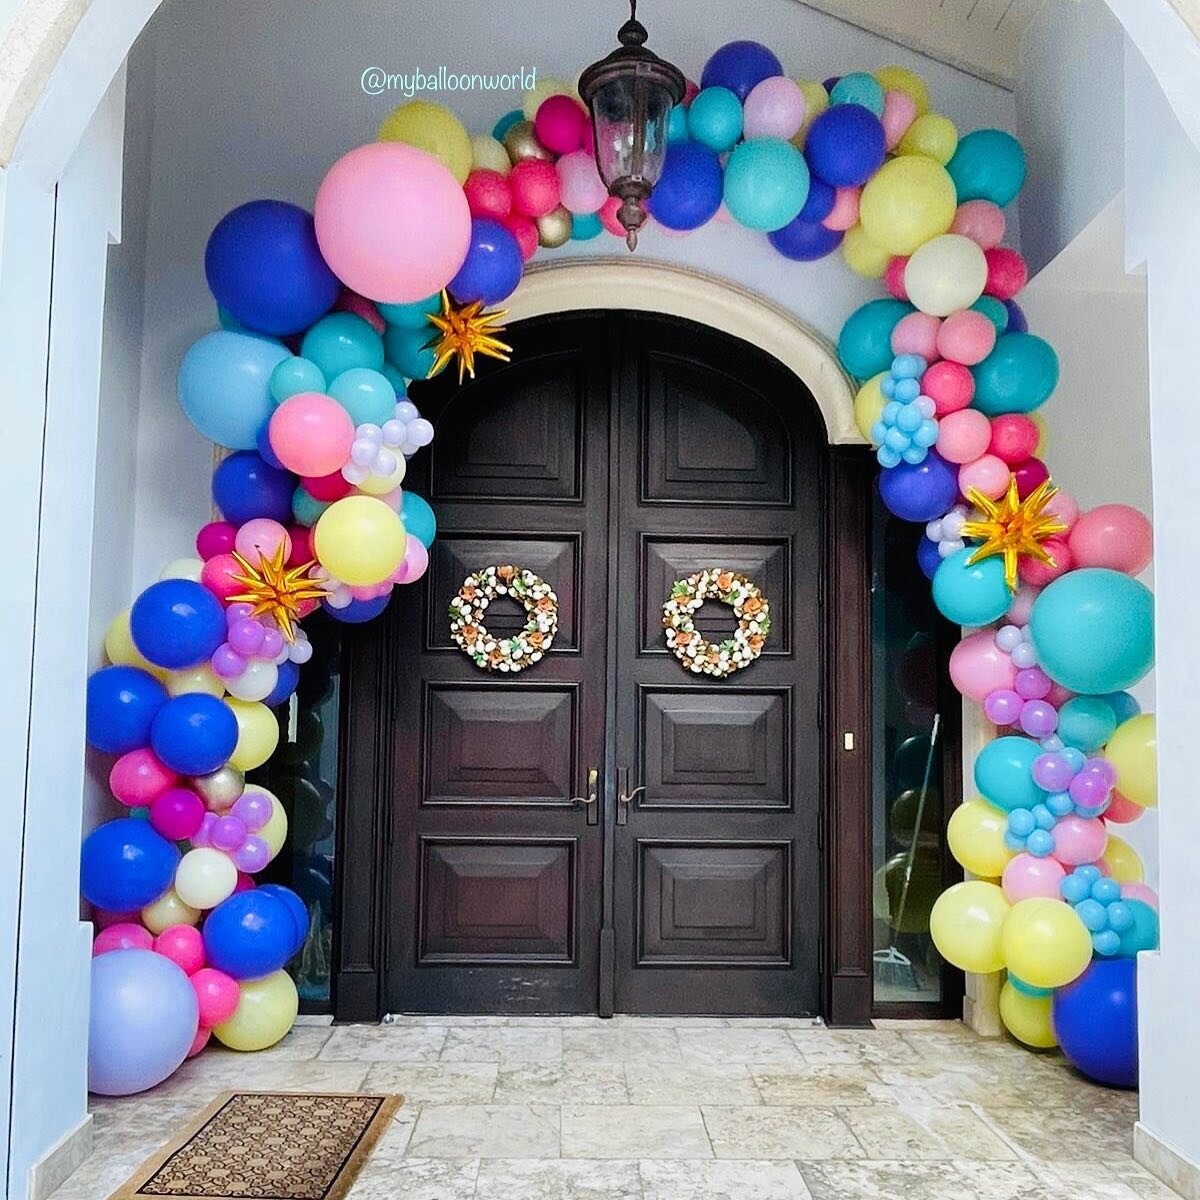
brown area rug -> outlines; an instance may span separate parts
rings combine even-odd
[[[170,1197],[174,1200],[342,1200],[367,1161],[373,1147],[386,1130],[403,1097],[391,1095],[224,1092],[163,1149],[147,1160],[109,1200],[134,1200],[145,1197]]]

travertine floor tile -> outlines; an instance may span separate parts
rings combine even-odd
[[[448,1036],[446,1028],[439,1026],[361,1026],[353,1025],[334,1028],[329,1039],[318,1056],[321,1061],[347,1061],[359,1063],[390,1062],[423,1062],[436,1061]]]
[[[558,1109],[550,1105],[428,1105],[420,1111],[408,1148],[410,1156],[437,1158],[557,1158],[560,1150]]]
[[[587,1060],[614,1062],[679,1062],[681,1052],[676,1030],[672,1027],[639,1028],[621,1025],[610,1028],[564,1028],[562,1032],[562,1051],[565,1062]]]
[[[724,1159],[855,1159],[864,1157],[861,1146],[840,1114],[834,1110],[808,1107],[732,1107],[704,1106],[702,1111],[715,1156]]]
[[[799,1064],[802,1060],[788,1030],[767,1028],[731,1028],[727,1029],[679,1029],[678,1037],[683,1062],[720,1063],[766,1063],[775,1064],[793,1062]]]
[[[870,1089],[880,1087],[878,1077],[871,1067],[859,1064],[813,1065],[802,1063],[777,1066],[757,1064],[750,1066],[750,1072],[764,1103],[770,1105],[830,1107],[876,1103]]]
[[[370,1159],[349,1194],[348,1200],[468,1200],[476,1194],[476,1180],[480,1165],[478,1160],[413,1157],[383,1164]]]
[[[478,1104],[491,1102],[494,1097],[498,1068],[496,1063],[437,1062],[433,1063],[376,1063],[369,1068],[362,1090],[403,1094],[406,1107],[418,1107],[432,1103]]]
[[[644,1200],[779,1200],[809,1200],[810,1193],[796,1165],[791,1162],[650,1160],[641,1162],[640,1169]]]
[[[696,1104],[754,1105],[762,1102],[749,1068],[742,1062],[705,1062],[688,1060],[684,1064],[627,1062],[624,1066],[630,1102],[636,1104],[676,1104],[683,1100]]]
[[[624,1104],[628,1101],[623,1064],[592,1061],[573,1062],[532,1062],[500,1067],[495,1096],[496,1103],[534,1102],[552,1104]]]
[[[642,1200],[642,1190],[636,1161],[567,1159],[556,1160],[494,1159],[481,1162],[474,1200]]]
[[[527,1062],[556,1062],[562,1059],[562,1030],[558,1027],[546,1027],[511,1026],[494,1028],[457,1027],[448,1029],[446,1039],[441,1051],[442,1061],[498,1062],[504,1065]]]
[[[711,1158],[713,1153],[699,1108],[690,1106],[612,1105],[601,1106],[565,1105],[562,1109],[562,1152],[564,1157],[608,1159]]]
[[[964,1181],[952,1163],[932,1162],[889,1162],[801,1161],[798,1166],[814,1200],[966,1200],[975,1198],[964,1189]]]

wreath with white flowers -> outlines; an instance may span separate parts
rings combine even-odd
[[[670,596],[663,606],[663,620],[667,644],[689,671],[725,678],[754,661],[761,653],[770,629],[769,605],[757,585],[744,576],[721,568],[710,568],[672,584]],[[694,623],[695,614],[708,599],[731,605],[739,623],[732,637],[719,643],[711,643],[699,636]]]
[[[449,605],[451,639],[479,668],[512,673],[538,662],[550,647],[557,630],[558,598],[546,581],[528,570],[511,565],[490,565],[468,576]],[[498,639],[489,633],[484,622],[487,606],[496,596],[509,596],[525,608],[528,619],[523,629],[510,637]]]

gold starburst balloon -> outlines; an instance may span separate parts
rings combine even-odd
[[[235,550],[232,554],[243,573],[229,576],[245,588],[244,592],[228,597],[230,602],[248,603],[254,606],[252,616],[268,615],[274,619],[287,642],[295,641],[294,623],[300,619],[302,602],[321,598],[329,594],[328,590],[307,575],[315,560],[290,569],[286,567],[283,541],[269,558],[260,553],[257,568]]]
[[[431,378],[440,373],[452,359],[458,358],[458,382],[462,384],[464,373],[474,379],[476,357],[491,357],[508,363],[512,347],[499,340],[495,335],[504,331],[505,327],[496,323],[506,315],[507,310],[483,311],[483,301],[475,301],[460,307],[456,306],[444,288],[441,294],[442,310],[440,314],[427,314],[427,318],[440,332],[422,347],[435,349],[435,360],[427,376]]]
[[[1022,501],[1019,497],[1016,477],[1010,479],[1008,490],[1001,500],[993,500],[970,488],[968,498],[984,515],[982,519],[963,522],[960,535],[965,538],[982,538],[983,542],[968,559],[969,565],[996,555],[1003,555],[1006,585],[1015,592],[1017,586],[1018,559],[1022,555],[1029,556],[1054,567],[1053,556],[1040,545],[1046,539],[1068,527],[1054,515],[1045,513],[1045,507],[1058,490],[1047,478]]]

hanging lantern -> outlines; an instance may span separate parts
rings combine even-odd
[[[579,79],[579,92],[592,117],[598,173],[612,195],[622,201],[617,213],[631,251],[636,248],[637,234],[646,217],[645,204],[661,175],[666,153],[668,123],[672,107],[682,101],[686,85],[682,71],[646,49],[647,31],[636,19],[636,0],[630,0],[631,17],[617,33],[621,47],[587,68]]]

